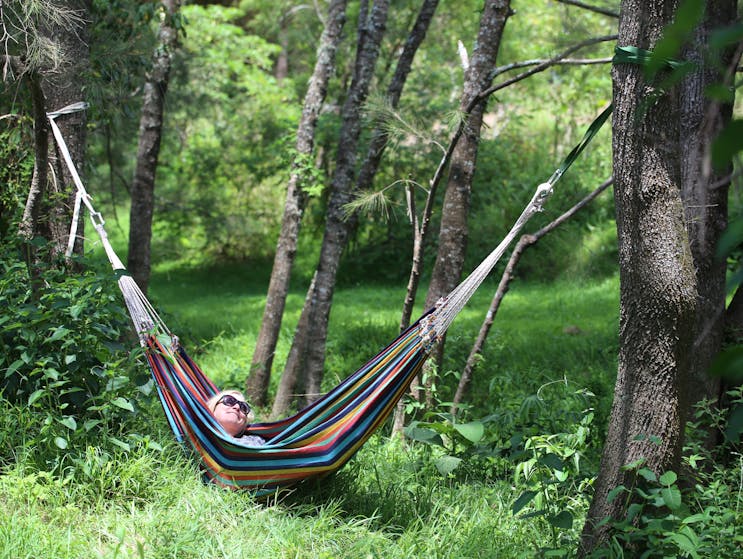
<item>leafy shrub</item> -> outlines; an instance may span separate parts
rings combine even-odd
[[[14,260],[16,246],[11,243],[2,245],[2,276],[0,280],[0,305],[5,309],[0,319],[0,393],[10,407],[14,407],[23,429],[3,428],[2,436],[9,441],[1,448],[33,449],[34,459],[43,467],[52,468],[71,465],[75,456],[90,444],[129,449],[128,443],[122,439],[136,414],[139,396],[148,391],[149,376],[136,376],[134,365],[136,355],[126,351],[121,339],[130,326],[112,276],[100,274],[90,269],[82,273],[67,274],[62,268],[46,270],[36,293],[32,292],[26,266]],[[0,459],[7,460],[12,456],[2,455]],[[9,409],[5,417],[13,416]]]
[[[632,487],[619,486],[609,493],[609,499],[625,498],[627,503],[625,517],[618,520],[604,520],[611,525],[613,536],[609,545],[594,552],[593,557],[610,558],[627,556],[628,550],[635,550],[638,557],[740,557],[743,546],[743,512],[739,504],[743,498],[743,457],[740,434],[736,427],[738,406],[743,405],[743,386],[727,391],[732,405],[721,409],[706,400],[697,405],[694,420],[689,422],[687,429],[688,441],[684,450],[684,469],[680,475],[670,470],[658,476],[643,465],[643,459],[624,468],[636,472],[635,483]],[[704,442],[711,430],[720,432],[724,441],[711,449]]]

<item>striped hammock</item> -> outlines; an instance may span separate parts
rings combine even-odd
[[[190,447],[201,457],[205,479],[227,488],[252,490],[259,494],[265,494],[301,481],[326,475],[341,468],[387,418],[422,367],[436,342],[442,337],[456,316],[490,272],[528,220],[541,209],[551,193],[553,186],[608,117],[611,108],[604,111],[589,128],[581,143],[568,156],[547,182],[539,185],[531,200],[505,238],[462,283],[386,347],[332,390],[295,415],[279,421],[250,425],[249,433],[266,438],[266,445],[252,448],[229,436],[214,418],[206,404],[207,400],[219,391],[215,385],[188,356],[178,340],[167,327],[124,267],[109,242],[101,214],[95,210],[75,168],[55,119],[61,115],[84,109],[85,104],[76,104],[48,114],[52,131],[78,190],[77,200],[70,237],[74,238],[80,205],[85,204],[109,260],[118,277],[118,284],[151,369],[166,417],[177,439]]]

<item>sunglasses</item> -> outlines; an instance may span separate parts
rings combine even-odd
[[[228,407],[232,407],[237,404],[241,412],[246,416],[250,413],[251,409],[247,402],[239,400],[231,395],[224,395],[218,400],[217,404],[221,403]]]

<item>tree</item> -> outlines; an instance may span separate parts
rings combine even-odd
[[[87,26],[89,2],[71,0],[67,2],[30,4],[22,2],[9,2],[0,13],[3,51],[3,79],[24,78],[29,91],[34,122],[35,165],[28,196],[19,229],[20,236],[27,241],[41,235],[50,241],[50,253],[53,258],[64,253],[67,246],[76,193],[71,177],[61,156],[49,141],[46,113],[83,100],[83,86],[88,64]],[[75,112],[58,117],[58,125],[67,141],[71,156],[76,165],[81,166],[84,157],[86,133],[86,118],[84,112]],[[35,248],[28,242],[26,258],[33,278],[37,275],[33,270],[36,264]],[[72,241],[74,252],[82,252],[82,233]]]
[[[330,310],[339,260],[348,238],[348,226],[345,220],[344,206],[350,201],[356,162],[356,152],[361,131],[361,108],[367,97],[385,29],[389,4],[388,0],[376,1],[367,15],[368,3],[363,1],[358,26],[358,40],[354,74],[342,111],[342,123],[339,137],[335,171],[330,188],[330,197],[326,214],[326,225],[312,293],[308,293],[309,306],[305,305],[302,315],[309,312],[309,318],[300,316],[300,323],[308,326],[296,331],[290,352],[298,355],[297,359],[290,359],[288,363],[295,363],[306,371],[306,390],[311,400],[319,394],[325,355],[325,346]],[[299,378],[300,374],[287,368],[283,373],[290,378]]]
[[[306,200],[304,185],[311,163],[315,131],[320,112],[327,93],[328,84],[335,68],[335,56],[346,17],[347,0],[333,0],[329,7],[324,30],[320,40],[315,67],[305,97],[301,120],[298,127],[295,147],[296,153],[288,183],[281,228],[276,250],[263,316],[252,361],[250,374],[246,382],[246,393],[257,406],[265,406],[273,359],[278,339],[296,250],[301,220]]]
[[[131,187],[131,197],[129,243],[127,267],[142,291],[147,292],[151,267],[150,261],[155,181],[162,134],[164,105],[169,79],[173,52],[177,46],[180,0],[163,0],[158,37],[158,44],[153,55],[152,66],[145,83],[139,129],[139,139],[134,177]]]
[[[695,86],[690,81],[676,86],[663,69],[653,82],[646,79],[646,70],[635,64],[616,64],[612,73],[614,86],[613,157],[620,274],[620,330],[618,371],[609,425],[594,496],[583,532],[581,550],[583,554],[608,541],[610,526],[601,520],[622,517],[626,500],[608,498],[613,487],[632,487],[638,463],[658,474],[679,469],[685,417],[689,407],[685,391],[699,362],[694,353],[701,309],[721,311],[719,299],[712,307],[699,301],[705,294],[699,283],[709,272],[696,273],[697,232],[687,227],[691,199],[699,196],[711,183],[697,180],[701,154],[706,150],[710,137],[698,119],[690,128],[685,125],[691,112],[697,112],[690,100],[701,96],[690,95],[703,81],[699,68],[686,79],[700,80]],[[654,62],[668,55],[669,41],[686,40],[687,12],[675,18],[678,2],[623,0],[619,28],[619,44],[660,51]],[[731,15],[728,3],[707,3],[710,9],[706,22],[719,21],[720,14]],[[702,49],[707,32],[697,29],[692,44]],[[720,214],[696,231],[717,229]],[[688,166],[684,159],[690,152],[687,146],[691,139],[696,161]],[[699,20],[692,20],[691,31]]]
[[[716,169],[710,164],[712,142],[730,120],[732,113],[732,103],[710,98],[707,93],[713,85],[729,82],[730,70],[735,68],[734,49],[727,48],[719,52],[709,50],[709,39],[713,32],[733,22],[736,16],[736,0],[713,0],[700,7],[704,12],[700,22],[694,28],[687,44],[681,52],[681,59],[694,63],[694,71],[682,79],[679,86],[680,106],[681,192],[696,274],[698,290],[698,308],[694,331],[694,346],[692,372],[686,396],[689,405],[704,398],[716,401],[720,395],[719,379],[708,374],[711,362],[721,348],[725,324],[726,262],[715,254],[719,241],[728,224],[728,193],[732,168]],[[700,16],[688,19],[694,23]]]
[[[447,185],[442,209],[437,258],[433,270],[424,308],[431,308],[439,298],[449,293],[459,282],[463,266],[467,240],[467,217],[469,210],[471,186],[476,166],[477,154],[483,115],[487,104],[487,98],[483,98],[468,112],[465,129],[452,154]],[[465,75],[464,89],[460,103],[460,111],[467,112],[468,105],[490,84],[506,22],[511,13],[509,0],[487,0],[483,9],[476,45]],[[436,348],[436,360],[440,361],[443,351],[443,340]],[[429,369],[428,386],[434,381]]]

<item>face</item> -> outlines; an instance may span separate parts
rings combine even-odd
[[[244,431],[247,424],[247,414],[240,407],[239,402],[245,401],[239,394],[227,394],[227,400],[234,401],[233,405],[228,406],[223,397],[215,406],[213,414],[228,434],[232,436],[238,436]]]

